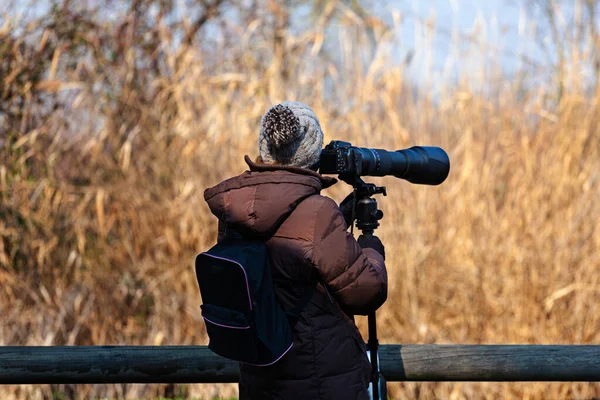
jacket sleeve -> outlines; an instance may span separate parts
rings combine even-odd
[[[379,308],[385,301],[387,297],[387,273],[382,255],[373,249],[368,248],[362,249],[351,233],[347,232],[347,228],[343,215],[335,202],[326,197],[317,215],[312,252],[310,254],[311,262],[319,272],[320,276],[344,311],[357,315],[365,315]]]

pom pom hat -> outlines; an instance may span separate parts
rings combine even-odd
[[[323,133],[316,115],[310,107],[300,102],[284,102],[270,108],[262,117],[258,142],[260,155],[264,163],[275,163],[316,170],[318,169],[320,153],[323,145]]]

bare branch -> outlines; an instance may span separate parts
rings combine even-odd
[[[207,1],[201,1],[204,5],[204,12],[192,25],[189,30],[187,30],[184,40],[184,42],[187,46],[191,45],[197,33],[209,20],[217,15],[219,10],[220,6],[226,2],[226,0],[214,0],[211,4]]]

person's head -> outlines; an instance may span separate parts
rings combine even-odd
[[[274,163],[311,169],[317,171],[320,154],[323,144],[323,133],[316,115],[310,107],[300,102],[290,102],[286,101],[270,108],[262,117],[258,142],[260,155],[264,163]]]

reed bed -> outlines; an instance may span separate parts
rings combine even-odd
[[[216,238],[216,222],[202,199],[203,189],[244,170],[243,154],[256,155],[259,119],[268,107],[285,99],[310,103],[321,121],[327,140],[344,139],[363,146],[397,149],[419,144],[446,148],[453,164],[447,181],[437,187],[421,187],[390,178],[372,180],[387,185],[388,197],[378,199],[385,216],[378,233],[386,247],[390,280],[389,301],[378,311],[381,343],[592,344],[600,343],[600,137],[600,94],[563,87],[560,98],[551,96],[553,81],[525,92],[520,82],[491,79],[485,93],[469,86],[467,77],[432,94],[411,84],[404,65],[392,61],[385,49],[396,44],[390,29],[336,2],[326,5],[311,27],[296,32],[287,25],[287,10],[273,2],[255,9],[213,2],[195,11],[206,16],[205,22],[177,16],[154,1],[131,2],[140,8],[94,8],[63,2],[28,24],[6,13],[0,21],[0,311],[0,345],[195,345],[208,343],[199,310],[200,298],[192,267],[195,254],[209,247]],[[590,398],[600,396],[599,383],[389,383],[392,398],[529,398]],[[0,396],[7,399],[200,397],[205,398],[236,396],[236,385],[40,385],[0,387]],[[340,183],[325,193],[339,201],[350,189]],[[332,60],[327,45],[339,47],[340,60]],[[358,319],[361,330],[366,334],[366,319]]]

